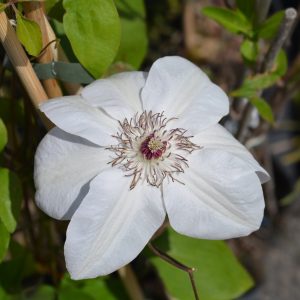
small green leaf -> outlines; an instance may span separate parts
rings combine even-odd
[[[247,272],[239,263],[224,241],[203,240],[192,238],[179,234],[170,227],[152,243],[180,262],[189,267],[197,269],[194,273],[194,277],[196,286],[201,299],[210,300],[226,300],[235,299],[253,286],[253,281]],[[154,254],[146,247],[142,253],[148,256],[152,263],[157,267],[159,274],[163,280],[169,293],[178,300],[194,299],[193,291],[189,276],[187,273],[169,264]]]
[[[18,218],[20,213],[22,200],[22,189],[21,182],[17,175],[11,172],[7,169],[2,168],[0,171],[0,217],[6,226],[9,232],[11,233],[15,230],[17,223]]]
[[[4,10],[7,6],[8,5],[2,4],[0,2],[0,12]]]
[[[269,105],[264,99],[258,98],[252,98],[254,99],[250,99],[250,102],[255,106],[262,118],[263,118],[272,124],[274,124],[274,118],[271,107]]]
[[[256,28],[255,27],[255,32],[260,36],[258,37],[265,39],[269,39],[273,37],[277,31],[278,28],[285,13],[285,11],[281,11],[275,14],[260,25]]]
[[[71,43],[74,52],[81,64],[97,79],[101,77],[105,71],[113,61],[117,53],[120,42],[121,32],[120,22],[116,8],[112,0],[92,0],[88,1],[74,0],[64,0],[63,4],[66,11],[63,20],[65,31]]]
[[[10,113],[11,100],[8,98],[0,98],[0,118],[3,120],[4,124],[9,124],[11,121],[11,111]],[[14,105],[14,123],[20,125],[24,126],[24,121],[25,117],[24,113],[24,109],[20,104],[19,102],[15,102]]]
[[[5,126],[1,118],[0,119],[0,153],[3,150],[7,142],[7,131]]]
[[[255,0],[236,0],[236,6],[238,13],[240,13],[245,19],[248,23],[251,29],[252,26],[255,8]]]
[[[56,298],[56,292],[54,287],[49,285],[42,285],[38,287],[30,296],[26,297],[26,299],[31,300],[55,300]],[[77,299],[76,297],[73,299]]]
[[[25,47],[28,53],[33,56],[38,56],[42,48],[43,43],[42,40],[42,36],[40,28],[38,24],[34,21],[28,19],[24,17],[19,13],[16,13],[17,23],[17,34],[18,38],[20,41]]]
[[[8,231],[5,225],[1,219],[0,220],[0,255],[0,264],[3,259],[5,255],[9,244],[10,236]]]
[[[255,63],[257,59],[259,52],[259,47],[258,42],[254,42],[246,38],[242,44],[240,48],[241,54],[244,62],[247,66],[252,67]]]
[[[247,34],[248,30],[248,24],[247,22],[242,15],[230,10],[225,8],[215,7],[206,7],[201,10],[201,12],[205,15],[213,19],[219,23],[224,27],[231,32],[235,34]]]
[[[47,0],[45,3],[45,9],[46,13],[50,18],[55,19],[60,22],[63,22],[63,17],[66,11],[65,10],[63,6],[63,0]]]
[[[122,61],[129,64],[133,66],[136,70],[140,68],[142,62],[146,54],[148,45],[146,22],[146,17],[144,1],[142,0],[113,0],[116,6],[120,17],[121,23],[121,40],[117,55],[114,60],[115,62]]]

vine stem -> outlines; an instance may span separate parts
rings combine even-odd
[[[285,14],[276,33],[276,34],[262,64],[261,73],[264,73],[270,70],[273,66],[277,56],[283,45],[286,39],[296,17],[298,12],[293,8],[288,8],[285,12]],[[249,101],[244,110],[243,115],[236,137],[242,144],[245,139],[245,134],[248,128],[251,118],[252,113],[254,109],[253,105]],[[263,92],[259,90],[258,97],[260,97]]]
[[[197,270],[196,269],[187,267],[160,249],[154,246],[153,246],[149,241],[148,246],[152,252],[153,252],[162,259],[172,265],[184,271],[188,272],[189,275],[191,280],[192,285],[196,300],[199,300],[199,298],[196,287],[193,275],[193,272]]]

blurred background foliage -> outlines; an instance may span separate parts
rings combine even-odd
[[[202,68],[230,97],[231,109],[229,115],[220,122],[233,134],[237,134],[243,119],[243,112],[249,100],[255,108],[252,113],[249,127],[241,138],[249,150],[271,175],[273,180],[264,185],[266,204],[265,216],[261,229],[248,237],[223,241],[198,240],[179,235],[169,227],[167,221],[153,240],[153,244],[184,264],[196,268],[195,279],[200,299],[208,300],[251,299],[299,299],[300,276],[296,268],[299,264],[300,196],[300,128],[299,117],[300,93],[299,14],[283,48],[279,54],[273,68],[260,73],[257,66],[262,62],[283,17],[285,8],[294,7],[299,11],[299,0],[272,0],[266,19],[261,22],[256,21],[254,0],[225,1],[221,0],[113,0],[47,0],[43,3],[47,17],[65,55],[64,62],[79,63],[95,78],[106,77],[119,72],[138,70],[148,71],[155,60],[166,55],[179,55],[187,58]],[[0,75],[0,259],[0,300],[23,299],[67,300],[130,299],[117,272],[107,276],[94,279],[75,281],[71,280],[65,266],[63,250],[68,222],[51,219],[37,208],[34,201],[33,161],[36,148],[45,134],[46,130],[21,82],[13,71],[9,71],[4,63],[7,57],[2,46],[0,52],[2,64]],[[188,275],[166,263],[146,248],[131,264],[146,298],[155,300],[176,299],[186,300],[194,297]],[[11,20],[17,19],[17,33],[29,56],[37,61],[43,47],[39,29],[34,22],[24,17],[23,6],[19,3],[14,10],[11,5],[4,10]],[[71,94],[66,84],[58,83],[64,95]]]

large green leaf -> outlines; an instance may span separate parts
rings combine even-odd
[[[250,39],[246,38],[242,44],[240,48],[241,54],[244,62],[247,66],[252,67],[255,63],[257,59],[259,51],[259,47],[258,42],[251,41]]]
[[[1,118],[0,119],[0,153],[3,150],[7,142],[7,131],[5,126]]]
[[[66,272],[61,281],[60,285],[60,289],[59,300],[69,300],[72,295],[79,291],[88,297],[87,299],[100,300],[129,300],[126,292],[120,280],[107,277],[99,277],[99,278],[76,281],[71,279],[69,274]]]
[[[46,0],[45,5],[45,10],[47,15],[51,18],[58,20],[59,22],[63,22],[63,17],[66,11],[65,10],[63,6],[63,0]]]
[[[226,244],[222,241],[201,240],[188,237],[179,234],[169,227],[160,237],[155,240],[153,244],[166,252],[171,256],[188,267],[192,267],[198,270],[194,274],[195,281],[200,299],[211,300],[225,300],[234,299],[245,292],[253,286],[253,281],[249,275],[236,259]],[[187,273],[167,263],[157,256],[152,253],[148,248],[145,248],[143,253],[148,256],[157,268],[170,294],[180,300],[194,299],[193,291],[189,276]]]
[[[121,32],[121,27],[120,22],[116,8],[112,0],[92,0],[88,1],[74,0],[64,0],[63,4],[66,11],[63,20],[65,31],[71,43],[74,52],[80,62],[96,79],[101,77],[105,71],[113,61],[117,53],[120,42]]]
[[[255,8],[255,0],[236,0],[236,6],[237,10],[245,19],[248,23],[250,27],[252,27]]]
[[[0,254],[0,264],[3,259],[5,255],[9,244],[10,236],[6,227],[2,220],[0,219]]]
[[[121,23],[121,40],[118,52],[114,62],[122,61],[131,65],[136,69],[138,69],[143,61],[147,51],[148,42],[147,35],[145,17],[145,6],[143,0],[113,0],[116,6],[120,17]]]
[[[0,117],[3,121],[5,124],[9,124],[11,121],[11,115],[10,111],[11,101],[9,98],[0,98]],[[20,125],[24,125],[24,121],[25,117],[24,114],[24,110],[22,106],[21,106],[19,102],[15,102],[14,105],[14,123]]]
[[[42,41],[42,36],[40,28],[38,24],[34,21],[28,19],[23,16],[19,13],[16,13],[17,23],[17,34],[18,38],[22,44],[23,44],[29,54],[33,56],[38,56],[40,52],[42,49],[43,42]]]
[[[219,23],[224,27],[231,32],[235,34],[247,34],[249,27],[248,29],[248,24],[244,17],[240,14],[225,8],[217,7],[206,7],[201,10],[203,14],[213,19]]]
[[[11,172],[7,169],[2,168],[0,171],[0,217],[6,226],[9,232],[11,233],[15,230],[17,223],[18,218],[20,213],[22,200],[22,189],[21,182],[17,175]]]
[[[274,118],[271,107],[269,105],[264,99],[260,98],[253,98],[249,100],[257,109],[261,116],[263,118],[272,124],[274,124]]]
[[[267,39],[269,39],[273,37],[277,31],[278,28],[285,13],[285,11],[281,11],[275,14],[260,25],[259,26],[255,28],[255,33],[257,33],[258,34],[260,38]]]

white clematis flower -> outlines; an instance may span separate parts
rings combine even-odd
[[[263,217],[264,202],[261,184],[268,180],[269,176],[246,149],[225,129],[217,122],[230,111],[227,95],[217,86],[195,65],[183,58],[177,57],[166,57],[155,61],[149,73],[131,72],[117,74],[107,79],[97,80],[82,90],[82,95],[52,99],[40,105],[40,109],[57,126],[48,133],[38,147],[35,159],[36,202],[45,213],[59,220],[70,220],[65,247],[65,256],[68,269],[73,279],[91,278],[108,274],[127,264],[137,256],[163,222],[167,213],[171,225],[177,232],[191,237],[207,239],[225,239],[247,235],[259,228]]]

